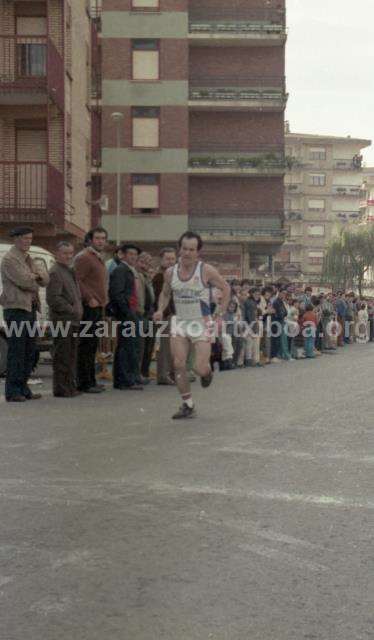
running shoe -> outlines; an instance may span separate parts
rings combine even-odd
[[[186,419],[193,418],[196,416],[196,412],[194,407],[190,407],[185,403],[184,402],[177,412],[171,418],[175,420],[180,419]]]
[[[213,378],[213,371],[212,371],[207,375],[209,376],[201,377],[201,385],[203,388],[207,388],[211,385]]]

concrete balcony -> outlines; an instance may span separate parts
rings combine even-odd
[[[287,193],[287,194],[291,195],[293,194],[300,195],[304,193],[304,185],[301,183],[287,183],[289,184],[285,184],[285,189]]]
[[[226,110],[275,111],[283,111],[286,106],[288,97],[284,88],[284,78],[278,77],[236,77],[226,78],[195,78],[190,81],[189,98],[189,107],[194,110]]]
[[[217,11],[212,11],[202,8],[201,10],[191,12],[189,19],[189,39],[191,45],[216,46],[280,46],[286,41],[285,12],[267,9],[224,9]]]
[[[354,185],[338,185],[332,187],[332,194],[336,196],[343,197],[352,197],[357,198],[360,196],[361,188],[360,186]]]
[[[278,275],[283,274],[292,275],[301,273],[302,269],[302,263],[300,262],[289,262],[285,263],[279,262],[275,262],[275,271]]]
[[[259,147],[248,148],[247,146],[233,145],[234,149],[230,150],[230,145],[226,144],[212,143],[203,143],[199,145],[191,145],[190,150],[188,173],[192,175],[199,175],[204,176],[208,175],[239,176],[243,175],[250,176],[272,177],[277,176],[282,177],[285,172],[285,164],[283,147],[266,145]]]
[[[335,159],[334,162],[334,169],[336,170],[347,171],[360,171],[362,167],[361,166],[361,162],[356,158],[352,157],[354,158],[346,159]]]
[[[62,111],[64,107],[64,65],[62,57],[57,50],[51,39],[44,36],[6,36],[0,35],[0,105],[47,105],[48,96]]]
[[[6,162],[0,161],[0,225],[28,224],[63,225],[65,220],[64,191],[64,175],[54,167],[46,162]]]
[[[202,236],[203,240],[212,242],[213,241],[225,243],[240,242],[245,242],[259,244],[278,245],[283,244],[285,237],[282,220],[283,212],[279,211],[267,211],[254,213],[250,211],[243,211],[191,210],[189,213],[189,228]]]

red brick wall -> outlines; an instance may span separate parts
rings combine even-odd
[[[160,108],[160,147],[165,148],[188,148],[188,108],[181,106],[165,106]],[[131,119],[131,107],[104,107],[102,120],[103,134],[103,147],[116,147],[116,126],[113,122],[110,116],[113,111],[118,111],[123,113],[125,117],[123,123],[121,145],[124,147],[131,147],[132,128]],[[137,107],[143,105],[133,105]]]
[[[216,143],[222,145],[227,145],[227,149],[234,149],[238,146],[243,149],[265,144],[276,146],[282,144],[284,136],[283,129],[284,117],[282,113],[220,112],[190,112],[190,147],[204,151],[204,143]]]
[[[102,41],[102,57],[103,61],[102,68],[103,79],[113,80],[116,79],[131,79],[132,73],[132,64],[131,43],[131,39],[113,38],[104,38]],[[166,80],[188,80],[188,43],[186,39],[179,39],[168,38],[160,40],[160,78]]]
[[[204,78],[230,78],[232,84],[236,84],[236,76],[248,77],[255,76],[284,76],[284,55],[283,48],[279,47],[226,47],[222,48],[210,47],[191,47],[189,63],[190,75],[191,80]]]
[[[188,209],[188,179],[187,175],[181,174],[160,174],[160,211],[161,215],[187,215]],[[116,175],[112,174],[104,174],[102,177],[102,193],[109,197],[109,213],[115,214],[116,200]],[[127,213],[131,212],[131,204],[132,200],[131,187],[131,177],[128,175],[122,175],[122,185],[123,211]]]
[[[213,177],[207,178],[190,177],[189,186],[189,212],[207,210],[233,212],[237,211],[260,212],[269,212],[283,209],[283,180],[279,178],[220,178]]]

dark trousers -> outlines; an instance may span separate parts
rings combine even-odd
[[[83,322],[92,322],[91,326],[87,331],[87,336],[83,336],[79,338],[77,377],[77,383],[80,390],[86,391],[90,388],[96,385],[95,369],[96,355],[99,340],[95,333],[97,329],[97,324],[102,318],[102,307],[91,308],[84,304]],[[81,331],[85,331],[85,326],[81,325]]]
[[[143,329],[144,333],[150,334],[141,338],[142,343],[141,350],[141,360],[140,364],[141,370],[141,375],[146,378],[150,377],[149,376],[155,342],[155,335],[152,334],[156,331],[156,326],[153,322],[146,318],[143,318]]]
[[[370,330],[370,341],[374,341],[374,318],[370,318],[369,322]]]
[[[279,336],[271,335],[271,358],[278,358],[282,357],[282,337],[284,329],[284,320],[274,320],[274,325],[272,322],[272,332],[277,333],[280,329],[279,324],[282,328],[282,332]]]
[[[29,322],[31,326],[36,319],[36,313],[27,311],[20,309],[4,309],[4,319],[9,330],[14,329],[8,339],[7,370],[5,388],[5,395],[8,400],[16,396],[30,397],[32,394],[27,384],[29,378],[34,364],[36,347],[35,342],[35,338],[30,337],[27,327],[21,323]],[[17,335],[13,334],[17,329]]]
[[[79,337],[73,334],[79,334],[79,326],[70,326],[68,334],[66,337],[59,336],[54,339],[53,372],[53,391],[55,396],[70,396],[76,389],[77,363],[78,353]]]
[[[122,321],[118,328],[117,345],[114,358],[113,371],[113,385],[115,388],[124,387],[130,387],[140,382],[140,350],[141,346],[139,334],[139,323],[136,321]]]

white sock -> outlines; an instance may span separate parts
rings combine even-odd
[[[191,409],[195,406],[194,405],[191,395],[190,397],[186,399],[182,398],[184,403]]]

